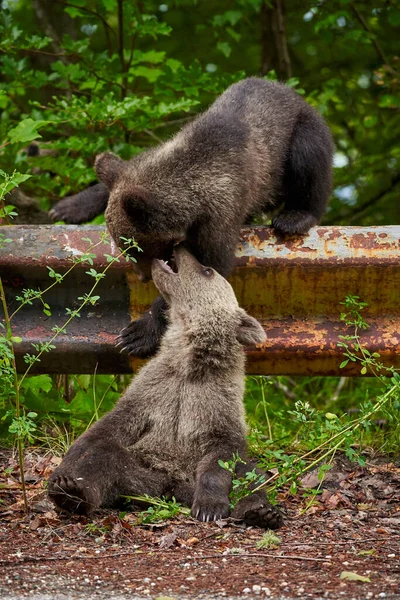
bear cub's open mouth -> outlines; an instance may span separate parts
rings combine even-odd
[[[172,274],[177,274],[178,272],[178,262],[176,259],[175,255],[175,251],[174,250],[172,254],[173,255],[168,258],[160,259],[155,259],[158,263],[161,268],[167,273]]]
[[[163,270],[168,273],[172,274],[176,274],[177,272],[176,265],[175,268],[175,272],[174,269],[172,267],[172,262],[171,258],[170,261],[166,261],[161,259],[156,259]],[[170,264],[167,263],[170,262],[171,262],[171,266]]]

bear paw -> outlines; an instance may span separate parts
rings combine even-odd
[[[87,514],[92,510],[101,504],[96,497],[96,491],[90,487],[83,477],[72,477],[68,475],[63,475],[55,473],[49,478],[48,491],[50,499],[60,508],[72,513],[83,514]]]
[[[303,235],[308,233],[309,229],[317,224],[317,220],[311,213],[291,210],[284,210],[272,219],[272,227],[276,229],[279,232],[286,235]]]
[[[117,340],[117,346],[121,347],[121,352],[126,352],[130,355],[136,356],[140,358],[146,358],[155,354],[159,346],[161,338],[165,328],[164,323],[158,323],[152,316],[151,311],[147,311],[137,320],[130,323],[126,328],[122,330]]]
[[[91,220],[95,215],[91,216],[91,212],[85,204],[76,195],[64,198],[55,204],[49,212],[49,215],[53,221],[63,221],[69,224],[80,224]]]
[[[279,529],[283,524],[283,518],[279,510],[274,506],[270,504],[267,500],[263,501],[256,497],[254,499],[250,496],[240,501],[235,508],[232,514],[233,518],[244,521],[246,525],[268,529]]]
[[[216,500],[205,502],[195,499],[192,506],[191,511],[191,516],[201,521],[206,522],[217,521],[228,517],[230,513],[230,508],[228,499],[224,500]]]

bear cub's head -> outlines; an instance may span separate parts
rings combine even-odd
[[[151,168],[142,166],[142,160],[140,156],[130,161],[125,161],[110,152],[105,152],[97,157],[95,163],[95,170],[100,181],[106,185],[110,193],[105,216],[108,229],[116,245],[124,249],[122,238],[135,240],[143,252],[134,254],[137,261],[136,269],[144,282],[151,278],[151,262],[153,258],[170,258],[175,244],[185,239],[186,231],[188,224],[183,210],[173,211],[165,198],[174,194],[174,190],[166,190],[164,181],[160,190],[161,183],[153,173]]]
[[[161,259],[154,259],[152,263],[152,275],[154,283],[168,304],[170,312],[170,320],[172,324],[181,324],[190,337],[199,335],[213,344],[219,342],[228,342],[229,338],[234,338],[245,346],[261,343],[266,340],[266,335],[264,330],[257,320],[246,313],[239,305],[230,283],[212,268],[201,265],[197,260],[184,246],[180,245],[174,250],[174,269]]]

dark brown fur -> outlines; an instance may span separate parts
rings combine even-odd
[[[283,210],[274,216],[272,225],[283,234],[304,234],[322,218],[331,191],[333,146],[329,130],[321,117],[290,88],[284,85],[256,78],[249,78],[231,86],[202,114],[170,140],[133,158],[128,163],[108,152],[96,158],[96,172],[102,183],[94,187],[103,207],[109,190],[109,199],[106,214],[107,225],[114,240],[120,246],[120,237],[135,238],[144,253],[137,256],[139,269],[145,278],[150,277],[150,264],[153,257],[165,258],[171,255],[173,244],[182,239],[186,239],[191,251],[201,263],[210,265],[225,277],[230,273],[240,229],[250,216],[282,206]],[[148,312],[122,332],[121,344],[131,354],[145,357],[153,354],[165,329],[165,303],[160,297]],[[68,218],[68,212],[58,210],[57,205],[52,213],[59,218]]]
[[[173,273],[160,261],[154,261],[152,272],[155,283],[168,303],[170,323],[157,355],[140,371],[114,409],[94,425],[76,441],[49,480],[49,494],[57,505],[70,511],[85,513],[96,507],[114,505],[121,495],[171,496],[191,507],[193,516],[204,521],[227,517],[230,512],[228,496],[232,485],[231,474],[219,466],[218,460],[229,461],[236,451],[246,460],[246,430],[242,398],[244,390],[244,357],[243,344],[262,342],[266,335],[257,321],[240,309],[230,284],[214,270],[204,267],[183,247],[175,253],[179,273]],[[264,491],[260,490],[240,501],[233,512],[233,516],[263,527],[276,528],[283,523],[279,512],[269,504]],[[240,477],[255,466],[239,464]]]

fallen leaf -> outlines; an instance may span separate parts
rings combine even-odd
[[[41,524],[40,519],[36,516],[30,521],[29,526],[30,530],[35,531]]]
[[[195,537],[191,537],[186,540],[186,545],[191,546],[197,544],[199,541],[199,539]]]
[[[344,580],[353,581],[367,582],[370,583],[371,581],[369,577],[360,575],[354,572],[343,571],[340,575],[340,579]]]
[[[309,489],[315,488],[316,487],[321,484],[321,481],[318,475],[318,470],[315,470],[310,472],[300,479],[302,487]]]
[[[218,527],[222,529],[223,528],[227,526],[228,524],[227,520],[223,520],[222,519],[215,521],[215,523]]]
[[[175,542],[177,538],[177,534],[173,532],[174,533],[170,533],[163,536],[162,537],[160,541],[160,548],[170,548]]]

